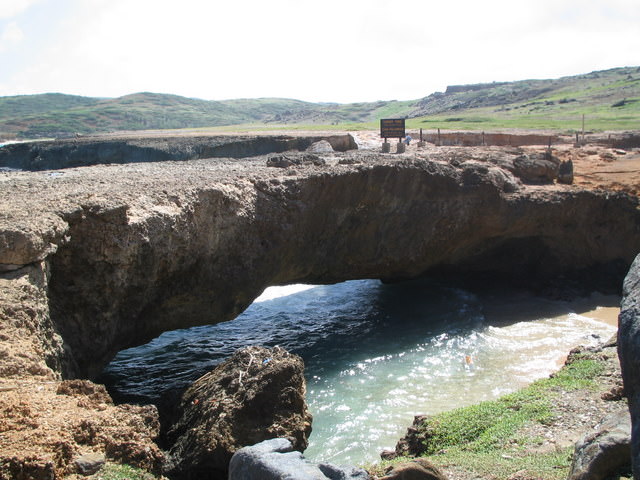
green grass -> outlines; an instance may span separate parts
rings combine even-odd
[[[155,480],[156,477],[147,472],[131,466],[111,463],[106,463],[104,467],[94,476],[92,478],[96,480]]]
[[[543,439],[523,435],[523,426],[535,423],[547,424],[554,420],[553,402],[565,392],[584,389],[589,390],[598,387],[594,379],[604,372],[604,366],[599,360],[582,355],[573,357],[572,362],[551,377],[539,380],[518,391],[495,400],[453,410],[428,417],[418,430],[425,449],[425,456],[438,467],[463,469],[477,476],[501,479],[510,477],[515,471],[526,470],[528,475],[547,480],[566,478],[570,464],[572,449],[542,453],[531,453],[532,448],[543,444]],[[390,465],[409,459],[400,458],[367,467],[370,472],[379,475]]]
[[[529,422],[545,423],[553,419],[552,402],[558,392],[592,388],[596,385],[592,379],[602,372],[603,365],[595,360],[579,358],[549,378],[539,380],[525,388],[492,401],[483,402],[479,404],[442,413],[431,418],[423,425],[422,430],[427,454],[435,454],[450,447],[455,447],[472,452],[487,452],[504,445],[510,441],[517,430]]]
[[[429,461],[441,469],[472,471],[473,476],[480,478],[497,479],[507,479],[516,472],[526,470],[529,476],[546,480],[562,480],[566,479],[571,460],[573,449],[570,447],[562,450],[543,454],[529,454],[525,451],[507,453],[503,450],[496,450],[480,453],[470,452],[457,449],[453,449],[442,455],[429,457]],[[389,461],[384,461],[368,468],[369,473],[379,476],[383,476],[386,469],[396,464],[410,461],[410,459],[402,457]]]

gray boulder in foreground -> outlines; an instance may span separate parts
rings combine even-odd
[[[625,279],[623,287],[623,296],[619,318],[618,341],[618,352],[620,360],[625,393],[628,400],[632,426],[632,447],[631,451],[634,479],[640,480],[640,356],[638,352],[640,352],[640,256],[638,254]]]
[[[631,421],[628,412],[623,412],[608,416],[599,428],[594,432],[587,433],[582,439],[577,442],[570,473],[567,480],[601,480],[612,476],[622,469],[629,469],[631,465]]]
[[[328,464],[313,464],[307,461],[301,453],[293,450],[293,446],[289,440],[282,438],[269,439],[254,445],[240,449],[232,457],[229,468],[228,480],[364,480],[368,480],[369,476],[366,471],[353,467],[339,467]]]

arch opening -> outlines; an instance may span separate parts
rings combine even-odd
[[[306,456],[319,461],[358,463],[374,460],[382,449],[393,446],[415,414],[436,412],[496,397],[555,370],[566,353],[576,344],[596,341],[591,332],[603,338],[615,331],[601,308],[597,319],[596,306],[614,310],[619,297],[599,295],[563,300],[551,300],[526,291],[497,286],[470,289],[429,279],[386,284],[376,280],[356,280],[331,285],[291,286],[266,290],[245,312],[229,322],[169,332],[148,344],[121,352],[100,377],[118,401],[157,404],[163,414],[163,423],[170,422],[171,407],[189,384],[239,348],[249,345],[282,346],[304,358],[307,383],[307,399],[314,418],[313,430]],[[464,365],[467,355],[473,359],[473,368]]]

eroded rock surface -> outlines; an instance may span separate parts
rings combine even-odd
[[[0,264],[10,265],[15,274],[2,276],[13,298],[20,298],[28,288],[42,298],[42,303],[19,314],[33,317],[39,345],[47,354],[46,365],[68,376],[94,377],[120,349],[146,342],[164,331],[233,319],[268,285],[292,283],[325,283],[357,278],[403,279],[426,273],[504,275],[533,281],[577,273],[579,280],[621,278],[640,247],[638,200],[626,194],[584,190],[561,185],[525,186],[503,164],[517,160],[519,152],[490,149],[442,150],[422,155],[376,155],[369,152],[330,155],[323,164],[268,168],[265,157],[228,161],[222,159],[88,167],[54,172],[10,172],[0,176]],[[22,303],[4,302],[13,332],[26,328],[15,320]],[[41,277],[35,284],[24,272],[27,266]],[[358,163],[340,163],[346,158]]]
[[[631,466],[630,443],[631,429],[630,418],[628,412],[619,412],[606,418],[596,431],[587,433],[576,445],[568,480],[600,480],[611,478],[622,470],[629,471]]]
[[[302,452],[306,449],[311,428],[311,416],[307,409],[305,398],[306,390],[303,359],[280,348],[248,347],[236,352],[233,356],[199,379],[184,393],[179,407],[180,417],[167,435],[172,446],[170,453],[173,465],[170,471],[171,478],[225,478],[233,454],[240,448],[278,437],[289,439],[292,450]]]
[[[636,480],[640,479],[640,349],[640,255],[635,260],[624,282],[623,297],[619,319],[618,342],[618,347],[624,384],[625,394],[628,400],[632,423],[631,436],[631,453],[634,476]]]
[[[61,382],[3,382],[0,387],[0,478],[15,479],[56,479],[75,474],[79,474],[91,467],[88,459],[105,458],[115,462],[128,464],[160,474],[166,457],[154,442],[160,427],[156,407],[149,406],[114,405],[104,387],[85,380],[73,380]]]

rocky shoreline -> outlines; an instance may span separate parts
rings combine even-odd
[[[290,283],[331,283],[356,278],[379,278],[392,282],[421,275],[521,279],[524,270],[528,280],[541,287],[559,280],[588,288],[604,285],[615,291],[640,247],[639,199],[631,194],[554,183],[560,161],[544,152],[508,147],[443,147],[390,156],[369,151],[283,154],[287,162],[268,167],[269,156],[120,165],[100,165],[52,171],[0,172],[0,337],[3,343],[0,358],[0,413],[0,473],[8,478],[59,478],[80,474],[79,459],[96,454],[160,474],[165,456],[154,441],[159,427],[155,407],[114,406],[101,388],[85,380],[77,384],[64,383],[74,378],[94,378],[118,350],[147,341],[163,331],[232,319],[267,286]]]
[[[570,451],[573,466],[569,469],[569,462],[557,466],[572,480],[581,479],[588,467],[582,464],[579,470],[576,464],[580,452],[575,449],[577,445],[595,437],[595,432],[610,418],[628,418],[628,406],[624,390],[617,350],[617,341],[615,337],[595,347],[577,347],[570,352],[563,368],[586,359],[597,363],[599,372],[588,380],[593,383],[586,387],[573,389],[556,388],[553,392],[552,418],[543,422],[530,422],[521,427],[515,436],[522,440],[510,442],[499,451],[507,461],[511,459],[516,466],[522,456],[539,456]],[[400,439],[394,451],[382,452],[383,459],[408,459],[425,455],[428,444],[428,431],[425,427],[431,419],[427,416],[418,415],[404,437]],[[469,480],[483,476],[474,469],[472,464],[458,465],[445,465],[436,454],[430,458],[450,480]],[[619,468],[623,475],[630,475],[630,455],[621,467],[616,467],[616,456],[608,462],[609,467],[603,468],[601,479],[617,472]],[[522,480],[540,478],[534,473],[523,469],[519,471],[518,478]],[[627,431],[626,440],[628,454],[630,431]],[[585,479],[596,479],[592,471]],[[562,370],[551,375],[551,377],[562,374]],[[623,424],[625,420],[616,420]]]

